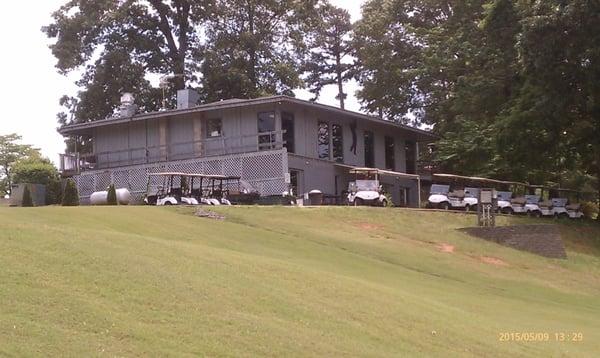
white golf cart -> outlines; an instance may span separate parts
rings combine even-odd
[[[216,175],[194,174],[188,174],[190,178],[190,183],[191,195],[199,204],[208,205],[212,205],[217,206],[222,204],[222,201],[218,198],[215,197],[214,180],[215,178],[224,177]]]
[[[498,191],[497,194],[498,201],[497,202],[497,209],[499,213],[507,214],[511,214],[513,211],[511,206],[512,192],[510,191]]]
[[[585,215],[581,209],[581,205],[578,203],[581,197],[582,193],[575,190],[563,189],[556,189],[558,196],[561,196],[561,198],[552,199],[557,203],[554,208],[556,216],[560,218],[582,219]]]
[[[180,172],[165,172],[163,173],[149,173],[148,176],[147,190],[144,202],[149,205],[156,205],[160,206],[169,205],[177,205],[181,204],[186,205],[198,205],[198,201],[191,195],[191,189],[187,183],[188,174]],[[154,181],[162,181],[162,184],[154,185]]]
[[[349,205],[359,206],[363,205],[380,206],[387,206],[388,204],[387,200],[379,181],[379,170],[368,168],[355,168],[350,170],[350,174],[355,174],[355,180],[350,182],[348,188],[348,193],[347,198]]]
[[[463,189],[450,191],[450,185],[438,184],[432,184],[430,191],[430,195],[428,199],[428,205],[433,208],[437,208],[445,210],[454,209],[463,209],[467,211],[477,210],[479,192],[478,188],[467,187]]]

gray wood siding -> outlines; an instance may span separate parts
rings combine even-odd
[[[222,148],[236,148],[242,152],[252,152],[258,149],[257,133],[258,135],[257,120],[258,113],[272,111],[276,112],[276,131],[281,129],[281,111],[294,114],[294,138],[295,154],[302,157],[318,159],[318,124],[320,120],[328,122],[331,132],[332,124],[342,125],[344,164],[355,166],[364,166],[364,132],[368,130],[374,132],[375,152],[375,165],[380,168],[385,168],[385,136],[392,136],[395,140],[395,159],[396,171],[404,172],[406,168],[405,157],[405,140],[409,135],[407,131],[381,124],[357,120],[356,137],[356,155],[351,151],[352,139],[351,124],[355,119],[323,110],[308,108],[295,104],[278,104],[236,108],[174,116],[162,120],[154,119],[143,122],[135,122],[99,128],[94,131],[94,149],[96,153],[110,153],[99,156],[98,161],[117,162],[127,160],[144,161],[146,154],[144,147],[148,146],[148,160],[152,161],[204,155],[220,155]],[[222,137],[206,138],[206,120],[219,117],[222,121]],[[192,143],[199,140],[204,141],[201,146]],[[333,151],[331,146],[330,155]]]

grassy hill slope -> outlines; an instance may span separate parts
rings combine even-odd
[[[217,208],[228,220],[218,221],[195,217],[191,208],[119,207],[40,208],[0,208],[0,355],[88,355],[333,356],[397,356],[401,355],[476,356],[591,356],[600,351],[600,228],[592,224],[560,224],[569,258],[565,260],[546,259],[466,236],[454,229],[473,225],[476,217],[449,213],[421,212],[394,209],[251,207]],[[550,332],[550,342],[499,342],[499,332]],[[555,342],[554,332],[583,333],[583,342]],[[500,224],[523,223],[526,219],[500,218]]]

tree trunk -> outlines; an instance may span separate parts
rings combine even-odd
[[[338,95],[341,109],[345,109],[345,104],[344,102],[345,98],[345,94],[343,90],[343,82],[341,66],[341,59],[339,51],[336,54],[336,72],[338,88]]]
[[[249,59],[248,74],[249,79],[252,84],[254,93],[251,94],[252,97],[255,96],[258,89],[257,77],[256,72],[256,54],[254,22],[254,6],[251,4],[249,4],[248,11],[248,26],[250,34],[250,42],[248,51],[249,55]]]

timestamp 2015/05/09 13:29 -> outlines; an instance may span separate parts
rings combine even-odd
[[[585,339],[583,333],[579,332],[500,332],[497,339],[501,342],[575,342],[581,342]]]

